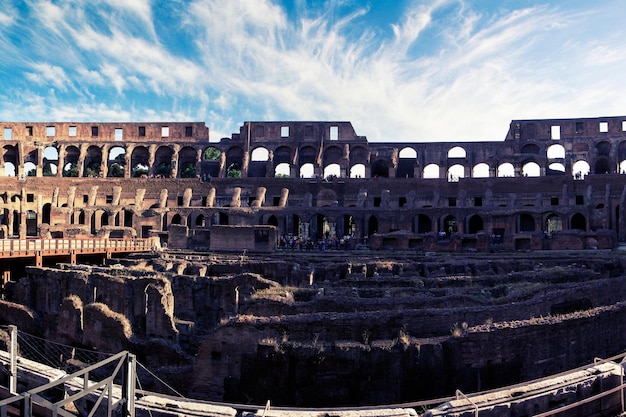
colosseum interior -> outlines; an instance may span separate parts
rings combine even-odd
[[[503,141],[475,142],[372,142],[358,135],[350,122],[246,122],[231,137],[211,141],[205,123],[0,123],[4,141],[0,169],[5,175],[0,202],[0,268],[3,274],[0,324],[16,324],[24,332],[73,347],[112,352],[126,349],[137,353],[139,360],[186,396],[210,400],[262,404],[271,397],[273,404],[304,407],[356,406],[400,403],[494,389],[559,373],[626,350],[626,261],[620,247],[625,240],[626,158],[626,117],[512,121]],[[115,250],[124,242],[140,242],[145,251]],[[510,415],[531,415],[512,409]]]

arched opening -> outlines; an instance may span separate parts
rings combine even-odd
[[[466,153],[465,149],[459,146],[455,146],[449,150],[447,154],[448,158],[466,158]]]
[[[242,148],[236,147],[230,147],[226,153],[226,170],[227,168],[226,176],[230,178],[241,178],[241,171],[243,163],[244,152]]]
[[[354,236],[354,235],[356,231],[356,224],[352,216],[347,214],[342,216],[342,224],[340,229],[341,233],[341,237],[347,237]]]
[[[499,165],[497,169],[497,177],[514,177],[515,175],[515,170],[513,164],[507,162]]]
[[[132,177],[136,178],[143,177],[147,177],[149,170],[149,152],[147,148],[143,146],[138,146],[132,151],[131,158],[131,165]]]
[[[301,166],[300,171],[300,178],[313,178],[314,176],[314,165],[311,163],[306,163]]]
[[[36,175],[36,166],[34,163],[30,162],[26,162],[24,165],[24,175],[27,177],[35,177]]]
[[[541,173],[541,171],[540,167],[537,163],[533,162],[529,162],[525,164],[524,164],[522,168],[522,175],[526,177],[539,177]]]
[[[323,239],[324,238],[328,238],[330,233],[330,228],[328,224],[327,220],[323,214],[319,213],[311,217],[310,224],[311,238],[315,240]]]
[[[521,153],[524,154],[539,154],[540,150],[539,146],[535,144],[526,144],[528,145],[524,145],[521,149]]]
[[[275,215],[271,215],[267,220],[267,224],[270,225],[277,227],[278,227],[278,219]]]
[[[444,218],[443,223],[443,230],[448,237],[454,233],[456,233],[458,229],[457,220],[455,216],[449,215]]]
[[[351,167],[350,172],[350,178],[361,178],[365,177],[365,165],[363,164],[356,164]]]
[[[205,225],[205,216],[202,214],[200,214],[196,217],[195,222],[195,226],[198,227],[204,227]]]
[[[279,163],[275,168],[274,176],[277,178],[289,178],[290,176],[290,164],[288,163]]]
[[[464,166],[459,164],[457,164],[452,166],[448,169],[448,173],[447,177],[449,182],[457,182],[462,178],[464,178]]]
[[[295,215],[292,215],[292,221],[290,233],[291,233],[295,236],[300,236],[302,235],[302,231],[301,229],[302,225],[301,218],[297,215],[293,214]]]
[[[48,224],[49,226],[51,219],[51,203],[47,203],[43,205],[42,210],[42,223],[44,224]]]
[[[49,146],[44,149],[43,156],[43,163],[42,172],[43,176],[56,176],[58,169],[58,151],[56,147],[52,146]]]
[[[78,218],[78,223],[79,225],[83,225],[86,224],[85,212],[82,209],[79,213]]]
[[[423,178],[436,179],[438,179],[440,170],[438,165],[433,163],[434,164],[429,164],[424,167],[423,174]]]
[[[229,223],[229,217],[227,213],[223,212],[220,212],[216,213],[217,220],[216,223],[219,225],[228,225]]]
[[[62,173],[63,177],[79,177],[79,169],[78,165],[80,154],[78,147],[74,146],[68,146],[65,150],[65,155],[63,163],[63,169]]]
[[[257,147],[252,151],[251,156],[251,160],[249,164],[248,171],[248,177],[265,177],[267,169],[267,163],[269,159],[269,151],[264,147]]]
[[[546,219],[546,223],[545,224],[547,232],[550,233],[562,230],[562,226],[560,217],[556,214],[552,213],[552,214],[548,215]]]
[[[587,228],[586,223],[586,219],[584,215],[580,213],[575,213],[572,217],[570,223],[570,229],[572,229],[586,231]]]
[[[565,157],[565,149],[562,145],[558,144],[554,144],[554,145],[549,146],[546,153],[548,159],[564,159]]]
[[[383,160],[377,160],[372,164],[371,171],[371,177],[377,177],[388,178],[389,176],[389,168],[387,162]]]
[[[196,165],[198,154],[197,150],[190,146],[184,146],[178,153],[178,178],[195,178],[197,174],[196,169]]]
[[[21,222],[21,214],[19,211],[15,210],[13,212],[13,236],[19,236],[19,229]]]
[[[472,177],[477,178],[488,178],[490,175],[490,169],[488,164],[486,163],[479,163],[474,166],[472,170]]]
[[[108,172],[107,177],[123,177],[125,169],[125,162],[126,150],[122,147],[117,147],[117,146],[110,149],[109,153],[108,164]]]
[[[531,214],[527,213],[521,213],[519,217],[519,228],[518,232],[534,232],[536,229],[535,219],[534,218]]]
[[[26,235],[30,237],[34,237],[38,236],[37,214],[35,211],[31,210],[27,210],[26,213]]]
[[[594,173],[597,174],[607,174],[611,172],[610,164],[609,163],[609,159],[606,157],[601,157],[596,160],[594,167]]]
[[[102,226],[108,226],[109,224],[109,215],[107,212],[103,212],[100,219],[101,225]]]
[[[133,212],[130,210],[124,210],[124,226],[127,227],[133,227]]]
[[[552,163],[548,166],[547,175],[564,175],[565,173],[565,166],[561,163]]]
[[[371,235],[378,233],[378,220],[375,216],[371,216],[368,220],[368,234]]]
[[[396,173],[396,178],[414,178],[414,170],[417,158],[417,153],[414,148],[409,147],[405,147],[399,152],[399,156]]]
[[[484,230],[483,221],[482,217],[476,214],[476,215],[471,216],[468,222],[468,233],[471,234],[475,234],[479,232]]]
[[[416,232],[422,234],[429,233],[433,231],[432,224],[430,217],[424,214],[419,214],[416,218]]]
[[[339,178],[340,176],[340,168],[339,164],[334,163],[336,164],[329,164],[329,165],[325,167],[323,177],[328,180],[332,180],[334,178]]]
[[[167,178],[171,177],[172,173],[172,159],[173,153],[172,149],[168,146],[160,146],[155,153],[155,157],[153,169],[153,174],[158,178]]]
[[[84,165],[83,177],[100,177],[101,174],[102,154],[100,147],[93,145],[88,147],[87,151],[85,156]]]
[[[181,215],[177,213],[172,218],[170,224],[175,225],[182,225],[183,223],[183,221]]]
[[[16,175],[16,170],[15,165],[11,162],[5,162],[4,167],[4,176],[7,177],[15,177]]]
[[[589,174],[590,170],[590,166],[587,162],[583,160],[579,160],[573,164],[572,170],[573,172],[573,177],[576,179],[584,179],[585,176]]]

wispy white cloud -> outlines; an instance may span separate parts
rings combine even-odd
[[[359,133],[375,140],[501,140],[512,118],[571,117],[623,113],[626,102],[618,87],[626,82],[623,69],[626,58],[621,21],[626,13],[619,3],[604,3],[592,9],[575,9],[565,1],[516,9],[488,8],[466,0],[428,0],[408,2],[401,18],[386,28],[370,26],[368,5],[329,0],[322,9],[309,9],[303,1],[288,11],[272,0],[179,0],[168,2],[109,0],[27,0],[28,10],[16,15],[15,7],[0,11],[0,47],[25,52],[10,55],[7,64],[20,68],[34,89],[22,108],[29,114],[64,116],[60,119],[157,119],[204,120],[219,137],[235,132],[242,121],[264,119],[351,120]],[[20,45],[16,42],[14,22],[21,22]]]

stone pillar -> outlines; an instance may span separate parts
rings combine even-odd
[[[289,193],[289,189],[285,188],[282,188],[281,192],[281,196],[279,202],[279,207],[283,208],[287,206]]]
[[[135,199],[135,206],[138,210],[142,210],[143,208],[145,194],[146,190],[144,189],[138,189],[136,190]]]
[[[131,159],[133,148],[132,144],[126,148],[125,156],[124,154],[125,161],[124,172],[124,178],[131,178],[132,176],[132,169],[131,165],[132,157]]]
[[[156,145],[150,145],[149,149],[148,166],[148,176],[150,177],[155,175],[155,166],[154,166],[156,158],[156,150],[158,149]]]
[[[120,205],[120,201],[121,197],[122,187],[118,186],[115,186],[113,189],[113,197],[111,205],[113,206],[117,206]]]
[[[241,207],[240,194],[241,196],[241,187],[234,187],[230,206],[233,207],[237,208]]]
[[[192,196],[192,189],[190,188],[186,188],[183,193],[183,207],[190,207]]]
[[[86,155],[87,144],[82,144],[79,148],[79,155],[77,163],[78,177],[83,177],[84,171],[84,162]]]
[[[209,193],[207,197],[206,203],[206,207],[213,207],[214,205],[215,198],[216,194],[216,189],[213,187],[209,189]]]
[[[92,186],[90,189],[89,195],[88,198],[88,206],[95,206],[96,204],[97,198],[98,186]]]
[[[65,147],[65,145],[60,145],[58,151],[57,172],[56,176],[58,177],[62,177],[63,170],[64,166],[64,160],[66,152]]]
[[[241,170],[241,174],[242,178],[247,178],[248,174],[248,170],[249,164],[250,154],[248,150],[247,149],[244,153],[243,158]]]
[[[226,154],[223,152],[221,152],[220,157],[220,166],[219,177],[222,178],[226,177]]]
[[[74,206],[75,199],[76,187],[74,186],[70,187],[69,186],[67,193],[68,197],[67,206],[69,208],[73,208]]]
[[[37,155],[36,172],[36,176],[38,177],[42,177],[43,175],[43,157],[44,147],[40,145],[37,145]]]
[[[265,199],[266,193],[266,188],[264,187],[258,187],[256,193],[255,200],[253,203],[253,207],[260,207],[262,206]]]
[[[159,200],[159,208],[166,208],[167,206],[168,193],[168,189],[166,188],[162,189],[161,190]]]
[[[197,149],[195,169],[196,175],[196,177],[200,177],[202,172],[202,158],[203,150],[204,149],[201,148]]]
[[[171,171],[170,176],[173,178],[178,178],[178,167],[179,157],[180,145],[175,144],[177,145],[172,146],[174,147],[171,162]]]
[[[308,222],[303,222],[301,223],[302,227],[302,238],[305,242],[306,241],[310,238],[310,223]]]
[[[104,145],[101,150],[102,157],[100,167],[100,177],[105,178],[107,177],[108,173],[108,160],[109,156],[110,148],[108,145]]]

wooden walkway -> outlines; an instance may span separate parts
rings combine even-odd
[[[70,263],[75,264],[77,255],[92,254],[102,254],[108,257],[115,253],[149,252],[156,249],[153,239],[123,239],[0,239],[0,259],[25,258],[34,258],[36,266],[41,266],[44,257],[57,256],[70,256]]]

